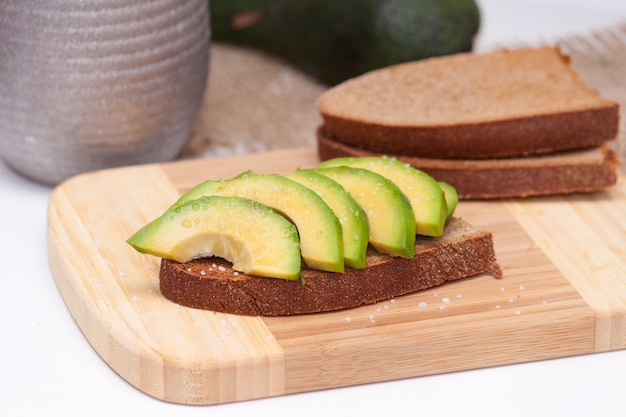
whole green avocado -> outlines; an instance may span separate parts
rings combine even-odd
[[[368,71],[399,63],[472,50],[474,38],[480,26],[480,12],[475,0],[210,0],[212,37],[216,41],[253,48],[277,56],[323,83],[333,85]]]

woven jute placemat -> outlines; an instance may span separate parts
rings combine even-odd
[[[213,42],[211,49],[210,73],[203,106],[192,134],[182,154],[181,158],[215,157],[315,144],[315,130],[321,121],[315,102],[318,96],[328,88],[280,60],[257,51]],[[618,153],[622,162],[626,163],[626,72],[626,21],[616,27],[584,36],[577,36],[556,41],[549,46],[559,46],[563,52],[570,56],[572,64],[584,81],[606,98],[621,103],[620,137],[611,144]]]

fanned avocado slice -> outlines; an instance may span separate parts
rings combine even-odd
[[[410,202],[415,216],[416,230],[417,234],[428,236],[442,236],[448,212],[444,194],[438,182],[426,173],[391,157],[367,156],[369,157],[341,157],[328,160],[319,164],[317,168],[324,168],[334,166],[347,166],[367,169],[377,173],[392,181],[406,195]]]
[[[318,194],[297,182],[276,174],[259,174],[251,171],[247,171],[229,180],[206,181],[189,190],[173,205],[175,207],[189,200],[208,195],[217,195],[249,198],[264,204],[289,218],[295,225],[300,236],[301,253],[305,264],[310,268],[334,272],[344,272],[344,265],[342,227],[338,219],[330,208]]]
[[[311,169],[297,169],[287,177],[298,182],[316,192],[329,206],[341,223],[343,236],[344,258],[345,264],[352,268],[364,268],[366,264],[366,255],[369,237],[369,227],[366,214],[349,193],[339,183],[324,175]]]
[[[316,168],[318,172],[333,179],[342,185],[346,191],[350,193],[367,215],[370,233],[369,242],[377,251],[394,256],[413,258],[414,254],[414,247],[416,236],[414,214],[409,201],[402,191],[391,181],[384,177],[369,170],[344,166]]]
[[[456,188],[449,184],[445,182],[439,181],[438,183],[442,189],[446,203],[447,210],[446,223],[450,220],[454,213],[458,204],[459,199],[458,194]]]
[[[232,262],[234,270],[253,275],[294,280],[299,279],[301,267],[301,258],[298,234],[294,225],[281,215],[264,205],[246,198],[214,196],[208,196],[182,203],[165,211],[162,215],[146,225],[126,241],[140,252],[184,263],[196,258],[218,256]]]

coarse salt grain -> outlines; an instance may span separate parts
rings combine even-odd
[[[234,276],[238,276],[239,274],[239,272],[235,271],[233,273]]]
[[[391,299],[390,302],[391,304],[395,304],[396,300],[395,299]]]
[[[138,298],[137,296],[133,296],[131,299],[131,301],[135,302],[139,299]]]
[[[514,313],[517,315],[521,315],[521,312],[522,311],[518,310]]]
[[[461,299],[462,298],[462,294],[457,294],[456,297],[457,299]]]
[[[218,270],[223,272],[224,270],[225,272],[226,268],[222,266],[220,266],[219,265]]]
[[[423,308],[427,307],[427,303],[423,301],[419,303],[418,306],[419,308]]]
[[[351,320],[351,318],[350,317],[346,317],[345,320],[346,322],[350,322]]]
[[[189,266],[187,269],[188,272],[191,272],[192,270],[191,266],[190,268]]]
[[[524,291],[525,288],[524,285],[520,285],[519,287],[520,291]]]
[[[206,275],[206,272],[203,270],[201,270],[200,273],[202,276]]]
[[[223,319],[221,320],[220,321],[220,325],[225,326],[227,325],[227,321]]]
[[[442,299],[442,302],[446,304],[450,303],[450,299],[446,297]]]
[[[504,292],[505,290],[504,286],[503,288],[502,286],[500,289],[501,292]]]
[[[445,308],[445,306],[444,305],[440,305],[439,308],[440,310],[444,310]]]

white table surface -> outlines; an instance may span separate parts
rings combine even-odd
[[[132,387],[111,370],[96,354],[71,318],[57,289],[47,264],[46,241],[46,210],[51,187],[40,185],[18,175],[0,161],[0,257],[2,264],[0,275],[0,416],[76,415],[167,416],[264,416],[353,415],[368,416],[393,414],[414,415],[601,416],[626,416],[626,350],[381,383],[214,406],[185,406],[166,403],[152,398]],[[477,51],[519,42],[541,42],[572,34],[584,34],[626,21],[626,2],[622,0],[585,1],[482,0],[483,24],[476,46]]]

